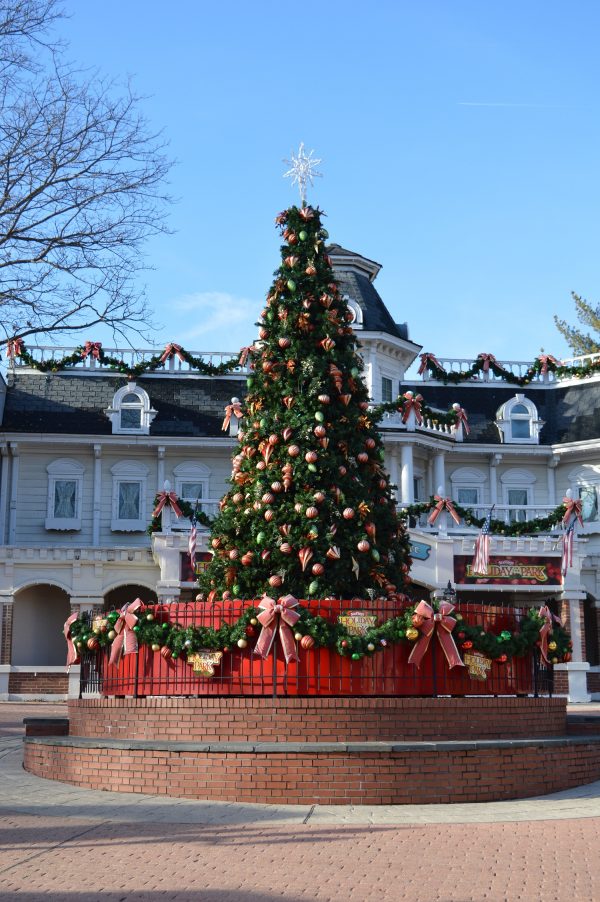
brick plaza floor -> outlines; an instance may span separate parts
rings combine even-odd
[[[22,717],[64,714],[63,705],[0,703],[0,900],[87,902],[176,900],[180,902],[234,902],[400,900],[419,902],[461,902],[529,900],[584,902],[600,899],[600,782],[539,799],[475,805],[348,807],[239,805],[153,797],[89,791],[32,777],[21,769]],[[412,780],[420,779],[417,760]]]

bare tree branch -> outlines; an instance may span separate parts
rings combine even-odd
[[[60,46],[49,41],[50,28],[61,14],[55,0],[0,0],[0,346],[13,336],[45,335],[86,328],[101,323],[125,334],[129,331],[141,333],[150,323],[138,275],[144,269],[143,244],[151,236],[165,231],[166,194],[163,188],[170,166],[161,134],[152,131],[139,111],[140,100],[129,87],[119,90],[113,82],[81,73],[60,63]],[[48,49],[49,62],[44,72],[31,63],[31,48],[35,43]]]

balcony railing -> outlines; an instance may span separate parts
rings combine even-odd
[[[162,353],[163,349],[139,349],[102,347],[106,355],[117,359],[129,368],[145,362]],[[76,353],[78,347],[38,346],[27,345],[27,351],[38,362],[52,364],[53,361],[58,362],[65,357]],[[156,370],[157,375],[170,375],[179,376],[190,373],[198,374],[190,364],[174,355]],[[190,351],[194,357],[201,358],[204,363],[216,366],[237,358],[240,352],[212,351]],[[110,373],[110,368],[98,361],[90,353],[87,357],[69,366],[69,370]],[[28,366],[21,357],[17,356],[9,359],[10,369],[24,368]],[[237,366],[231,375],[239,376],[249,374],[248,363],[243,366]]]
[[[437,358],[444,370],[455,373],[467,371],[473,364],[475,358],[466,358]],[[498,358],[498,363],[516,377],[524,377],[532,363],[532,360],[526,361],[507,360]],[[560,364],[564,366],[583,366],[600,360],[600,353],[561,359]],[[491,369],[486,372],[480,372],[473,376],[469,381],[473,383],[505,383],[503,375],[496,375]],[[570,377],[566,376],[561,377],[549,371],[544,374],[538,373],[533,376],[532,380],[533,384],[546,384],[558,382]],[[426,369],[421,375],[424,382],[436,381],[434,375]]]
[[[533,520],[546,517],[555,510],[557,506],[509,505],[501,505],[495,504],[493,514],[493,518],[509,525]],[[429,514],[425,513],[416,518],[415,526],[424,531],[439,532],[441,528],[451,533],[474,532],[478,531],[478,527],[470,526],[463,521],[457,525],[451,517],[444,513],[437,519],[435,525],[431,526],[427,521]],[[490,504],[484,506],[468,507],[472,514],[478,518],[484,518],[490,510]],[[551,531],[556,531],[559,527],[553,527]]]

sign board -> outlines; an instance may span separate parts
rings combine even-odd
[[[212,559],[212,554],[209,552],[196,552],[195,561],[195,569],[192,568],[189,554],[185,552],[180,552],[180,582],[196,582],[199,575],[206,569],[208,564]]]
[[[473,571],[473,556],[463,556],[454,557],[454,580],[457,585],[496,585],[543,586],[555,586],[562,585],[561,564],[560,557],[549,558],[533,556],[494,556],[490,557],[487,574],[480,574]]]

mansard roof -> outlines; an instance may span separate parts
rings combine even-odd
[[[86,375],[63,372],[42,374],[29,372],[21,374],[17,371],[13,376],[7,392],[2,428],[9,432],[93,435],[112,435],[111,423],[105,412],[111,405],[116,390],[127,383],[126,379],[108,375]],[[150,435],[186,437],[225,437],[221,429],[225,407],[234,396],[242,397],[246,392],[245,380],[219,379],[178,379],[174,377],[138,378],[137,383],[145,389],[157,414],[150,428]]]

